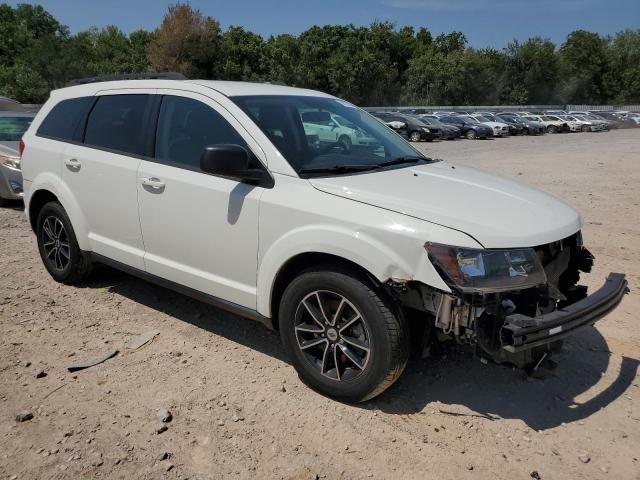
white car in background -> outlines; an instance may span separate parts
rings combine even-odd
[[[321,92],[269,84],[203,80],[135,79],[98,81],[53,91],[23,137],[22,162],[25,208],[45,268],[58,283],[77,284],[89,276],[93,262],[107,264],[278,330],[285,353],[304,382],[324,394],[348,401],[363,401],[379,395],[401,376],[408,359],[412,339],[426,346],[442,340],[470,345],[481,357],[532,369],[555,351],[566,336],[592,324],[616,308],[628,290],[625,275],[613,273],[591,297],[579,282],[580,272],[590,272],[594,259],[583,243],[580,214],[558,198],[510,180],[427,157],[377,119],[352,104]],[[308,143],[318,135],[305,132],[302,118],[312,110],[345,119],[378,143],[375,147],[317,149]],[[214,315],[214,322],[240,322],[238,318]],[[263,372],[265,389],[279,372]]]
[[[319,141],[320,147],[335,145],[339,145],[347,151],[354,147],[374,147],[379,145],[379,142],[364,131],[346,119],[338,115],[332,114],[326,111],[316,110],[318,111],[307,111],[301,112],[301,116],[305,133],[311,136],[316,135]]]
[[[580,126],[580,131],[585,132],[590,132],[604,131],[606,128],[604,122],[591,121],[578,115],[563,115],[559,116],[562,120],[566,120],[569,125],[576,124]]]
[[[562,120],[556,116],[550,115],[528,115],[524,117],[531,121],[539,122],[543,125],[548,133],[554,133],[569,132],[570,128],[566,121]]]
[[[481,115],[464,115],[464,117],[476,122],[486,125],[493,130],[494,136],[503,137],[509,135],[509,128],[508,124],[502,122],[498,122],[492,121],[485,117]]]

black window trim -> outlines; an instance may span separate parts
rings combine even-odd
[[[89,112],[93,109],[97,97],[89,95],[89,96],[65,98],[56,103],[49,111],[45,117],[40,123],[36,131],[35,136],[51,140],[77,145],[82,145],[82,142]],[[92,99],[87,104],[83,113],[81,114],[80,119],[71,139],[67,139],[40,133],[40,130],[47,119],[54,109],[64,102],[70,100],[84,99],[85,98]]]

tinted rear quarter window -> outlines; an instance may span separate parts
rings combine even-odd
[[[145,148],[145,123],[146,111],[151,99],[151,95],[141,94],[126,94],[122,95],[107,95],[99,97],[88,118],[84,139],[85,145],[136,155],[143,155]]]
[[[80,97],[78,98],[64,100],[55,105],[40,125],[37,132],[37,136],[45,137],[65,141],[79,141],[81,137],[80,125],[84,118],[89,107],[95,97]]]

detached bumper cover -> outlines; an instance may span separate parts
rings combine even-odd
[[[550,343],[565,337],[586,326],[591,325],[615,309],[619,304],[625,294],[629,292],[625,275],[620,273],[610,273],[604,285],[591,295],[577,302],[547,314],[531,317],[519,314],[513,314],[506,317],[501,334],[503,344],[502,348],[511,353],[516,353]]]

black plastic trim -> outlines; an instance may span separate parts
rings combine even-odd
[[[248,319],[260,322],[268,328],[273,330],[274,326],[271,318],[264,316],[257,311],[191,288],[157,276],[93,252],[84,252],[94,261],[109,266],[164,288],[172,290],[184,295],[212,306]]]
[[[580,328],[593,324],[615,309],[621,301],[625,294],[629,292],[625,275],[620,273],[610,273],[604,285],[591,295],[575,303],[554,311],[550,313],[534,317],[517,314],[510,315],[505,318],[505,323],[502,328],[503,349],[511,353],[515,353],[557,341],[573,333]]]

